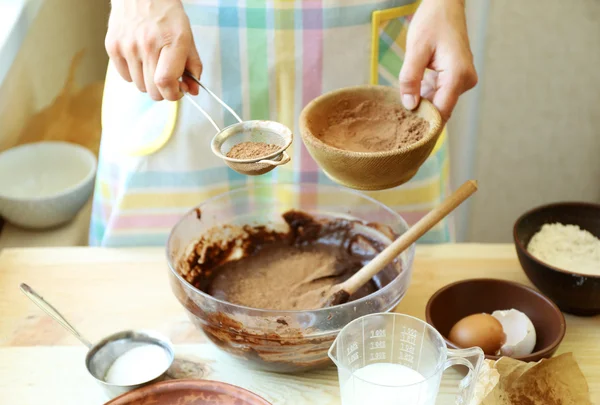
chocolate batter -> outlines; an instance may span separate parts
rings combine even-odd
[[[351,109],[344,105],[344,101],[341,101],[339,106],[332,115],[328,117],[328,125],[317,135],[323,142],[340,149],[358,152],[374,152],[398,149],[416,142],[423,138],[429,128],[428,122],[398,105],[392,104],[378,103],[374,101],[365,101]]]
[[[369,260],[384,248],[389,241],[377,228],[357,221],[331,217],[315,218],[300,211],[288,211],[283,216],[289,231],[277,231],[261,226],[255,227],[226,225],[209,232],[197,243],[187,261],[188,273],[183,275],[193,285],[218,299],[253,308],[280,310],[306,310],[320,308],[333,285],[344,281],[361,268]],[[394,279],[400,271],[399,263],[393,263],[349,299],[354,300],[371,294]]]

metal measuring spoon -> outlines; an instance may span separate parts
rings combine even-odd
[[[20,283],[20,290],[39,307],[73,335],[89,349],[85,359],[87,371],[99,384],[110,398],[115,397],[129,391],[164,379],[167,371],[173,362],[174,358],[174,352],[171,342],[166,338],[154,332],[129,330],[115,333],[103,339],[94,345],[76,330],[59,311],[55,308],[25,283]],[[105,382],[106,375],[116,359],[132,348],[152,344],[159,346],[164,350],[168,360],[166,367],[161,374],[150,380],[128,385],[122,385]]]
[[[247,175],[260,175],[268,172],[279,166],[290,162],[290,156],[284,151],[292,144],[293,138],[292,131],[284,125],[275,121],[259,120],[244,121],[236,114],[234,110],[192,75],[189,71],[185,70],[184,75],[192,79],[215,100],[235,117],[238,122],[225,128],[220,128],[212,118],[188,93],[184,95],[209,121],[217,131],[211,142],[212,152],[218,157],[224,160],[228,166],[239,173]],[[276,145],[280,148],[268,155],[257,158],[241,159],[228,157],[227,154],[234,146],[244,142],[258,142]]]

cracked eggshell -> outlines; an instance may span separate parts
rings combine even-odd
[[[537,341],[536,332],[533,324],[529,318],[522,312],[515,309],[494,311],[491,315],[501,323],[507,339],[500,349],[501,355],[509,357],[517,357],[529,355],[533,352]]]

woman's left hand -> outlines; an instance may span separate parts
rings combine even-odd
[[[423,0],[412,20],[408,32],[405,60],[400,73],[400,89],[404,106],[411,110],[417,107],[421,97],[428,99],[438,108],[445,123],[449,119],[460,95],[474,87],[478,80],[474,65],[467,32],[464,0]]]

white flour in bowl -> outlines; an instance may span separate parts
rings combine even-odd
[[[581,229],[575,225],[566,225],[559,223],[553,223],[551,224],[544,224],[541,229],[532,238],[527,247],[528,252],[540,260],[552,266],[563,270],[586,275],[600,276],[600,240],[589,232]]]

